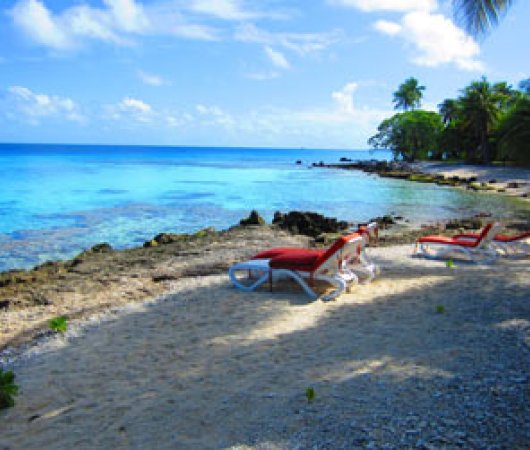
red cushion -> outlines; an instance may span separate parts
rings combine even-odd
[[[476,247],[478,240],[472,240],[458,239],[442,236],[425,236],[420,238],[417,242],[422,243],[433,243],[451,245],[456,245],[466,247]]]
[[[277,256],[303,252],[312,253],[323,253],[323,250],[311,249],[296,248],[288,247],[277,247],[279,248],[274,248],[263,251],[255,255],[252,259],[269,259],[273,258]]]
[[[495,242],[496,241],[505,242],[510,242],[518,240],[522,240],[525,239],[530,238],[530,232],[526,232],[518,235],[512,235],[514,236],[508,235],[503,235],[499,234],[494,237]]]
[[[319,253],[312,252],[308,252],[304,249],[300,249],[298,252],[294,251],[290,251],[287,253],[279,255],[270,259],[269,264],[271,268],[278,268],[311,272],[316,260],[320,257]]]

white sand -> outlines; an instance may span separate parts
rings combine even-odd
[[[173,294],[161,301],[126,308],[95,328],[91,328],[74,338],[56,338],[42,354],[14,364],[20,391],[16,407],[0,412],[0,448],[24,449],[123,448],[222,448],[245,445],[263,448],[291,448],[298,432],[318,426],[320,414],[340,414],[340,408],[356,406],[347,419],[370,426],[378,421],[372,412],[388,409],[388,398],[395,398],[391,406],[404,415],[411,411],[430,411],[432,396],[441,382],[458,377],[465,379],[483,365],[487,368],[491,352],[506,352],[508,347],[491,347],[499,332],[526,348],[530,345],[529,260],[502,261],[492,267],[461,264],[449,269],[441,262],[410,258],[411,245],[369,250],[384,271],[371,285],[360,285],[334,302],[309,301],[300,290],[246,293],[234,290],[226,276],[199,277],[176,282]],[[318,397],[310,406],[303,395],[307,386],[314,386]],[[423,389],[408,388],[407,380],[423,380]],[[510,429],[499,432],[500,444],[507,441],[506,433],[518,433]],[[450,415],[457,406],[450,403],[440,407]],[[437,304],[445,306],[444,314],[436,314]],[[340,438],[332,433],[329,448]]]

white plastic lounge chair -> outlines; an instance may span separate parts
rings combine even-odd
[[[530,256],[530,231],[514,235],[496,234],[491,242],[491,246],[497,251],[500,256],[511,258],[525,258]],[[454,236],[454,238],[475,240],[479,238],[479,233],[465,233]]]
[[[438,236],[426,236],[419,238],[416,242],[415,255],[428,258],[438,259],[461,258],[469,260],[476,263],[481,262],[491,262],[497,257],[497,253],[491,245],[492,239],[500,228],[498,223],[487,224],[475,240],[452,237]]]
[[[361,246],[361,250],[357,260],[352,263],[348,263],[344,266],[355,272],[359,272],[367,277],[362,281],[366,283],[370,282],[376,275],[380,273],[380,269],[369,257],[366,251],[367,243],[373,242],[377,243],[379,238],[379,231],[377,222],[371,222],[370,224],[359,226],[359,232],[363,237],[363,245]]]
[[[362,241],[360,246],[349,246],[344,248],[342,252],[342,264],[341,271],[361,277],[360,282],[364,284],[370,282],[380,271],[379,267],[369,258],[366,251],[366,247],[369,242],[378,241],[378,226],[375,221],[366,225],[361,225],[356,233],[362,236]],[[293,254],[312,255],[322,255],[327,251],[322,249],[308,249],[289,247],[279,247],[260,252],[251,259],[269,259],[283,255]]]
[[[317,299],[318,295],[311,287],[314,281],[322,281],[330,284],[336,289],[321,298],[325,300],[332,300],[348,289],[350,285],[358,282],[357,276],[351,271],[342,270],[344,258],[360,252],[359,248],[363,243],[363,237],[357,233],[348,235],[340,237],[329,249],[324,252],[317,250],[304,249],[282,248],[273,249],[260,253],[250,260],[235,264],[229,268],[229,276],[233,284],[238,288],[244,291],[253,291],[268,281],[271,290],[274,282],[283,278],[291,278],[297,281],[310,298]],[[241,273],[248,275],[247,279],[240,277]]]

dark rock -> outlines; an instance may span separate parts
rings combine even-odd
[[[526,193],[524,193],[522,194],[521,195],[522,198],[527,198],[528,196],[528,194]]]
[[[468,183],[477,182],[477,177],[473,176],[475,177],[469,177],[467,180]]]
[[[112,247],[110,244],[106,243],[99,243],[101,244],[97,244],[92,247],[91,247],[90,251],[94,253],[108,253],[113,251]]]
[[[255,225],[265,225],[266,223],[264,219],[259,215],[257,211],[253,210],[252,210],[248,218],[240,220],[240,225],[242,226]]]
[[[32,301],[34,305],[42,306],[46,306],[53,305],[53,302],[44,295],[45,294],[39,293],[34,293],[32,296]]]
[[[190,238],[188,234],[166,233],[159,233],[152,239],[148,241],[144,242],[143,247],[146,248],[155,247],[159,245],[169,244],[180,241],[184,241]],[[196,234],[202,233],[200,234],[202,235],[206,234],[206,231],[202,230]]]
[[[292,234],[301,234],[313,237],[316,237],[324,233],[337,233],[346,229],[349,227],[349,223],[345,221],[339,221],[335,218],[329,218],[314,212],[308,212],[292,211],[284,215],[277,211],[274,216],[273,224],[279,226],[280,228],[289,230]]]
[[[520,183],[514,182],[510,182],[507,184],[507,188],[513,189],[518,188],[520,187]]]
[[[352,162],[352,159],[350,158],[345,157],[341,157],[340,160],[340,162]]]
[[[497,183],[497,180],[496,179],[492,179],[488,181],[490,182],[488,183],[493,183],[491,184],[496,183]]]
[[[392,215],[387,215],[376,217],[370,220],[369,222],[377,222],[378,224],[381,228],[385,228],[396,223]]]
[[[445,227],[448,230],[466,229],[471,230],[476,230],[482,228],[482,223],[480,219],[476,218],[471,218],[469,219],[458,219],[452,220],[447,223]]]
[[[506,189],[498,189],[497,192],[501,193],[505,193],[506,191]]]
[[[0,310],[7,310],[9,307],[11,303],[11,300],[7,299],[8,300],[1,300],[0,303]]]
[[[297,164],[299,165],[303,163],[302,162],[301,160],[297,160],[296,163]]]

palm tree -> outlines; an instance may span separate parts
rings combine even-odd
[[[405,112],[409,109],[414,109],[420,106],[421,102],[422,95],[422,91],[425,90],[425,86],[420,86],[418,80],[410,76],[405,82],[400,85],[397,91],[393,93],[394,97],[393,102],[394,104],[395,102],[394,109],[403,109]]]
[[[498,23],[500,19],[514,2],[514,0],[453,0],[455,14],[460,20],[470,34],[477,36],[485,33]]]
[[[453,99],[445,99],[442,103],[438,105],[440,115],[442,116],[442,120],[445,126],[449,125],[452,122],[456,120],[459,114],[459,104],[457,100]]]
[[[505,100],[504,94],[498,90],[493,86],[484,77],[479,81],[474,81],[469,86],[464,89],[463,94],[459,99],[461,107],[464,128],[476,143],[476,147],[471,155],[471,159],[476,159],[480,157],[484,163],[490,162],[491,158],[491,146],[489,141],[493,130],[497,122]]]

